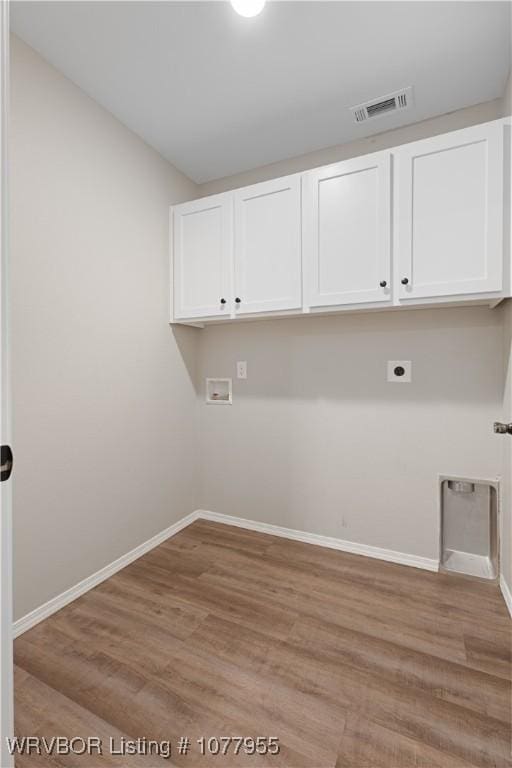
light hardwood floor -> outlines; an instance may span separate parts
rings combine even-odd
[[[16,640],[16,734],[57,735],[171,739],[173,752],[170,762],[154,757],[18,757],[17,766],[183,766],[282,766],[286,768],[503,768],[511,764],[511,623],[497,585],[427,572],[200,520]],[[195,740],[203,736],[277,736],[282,750],[277,757],[235,756],[201,758]],[[174,746],[181,735],[192,739],[189,755],[177,756]]]

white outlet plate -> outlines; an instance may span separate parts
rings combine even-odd
[[[387,362],[387,382],[404,383],[411,383],[412,379],[412,361],[397,360]]]
[[[240,379],[247,379],[247,362],[245,361],[238,361],[236,365],[237,373],[237,378]]]

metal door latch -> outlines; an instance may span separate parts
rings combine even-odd
[[[13,462],[13,454],[10,445],[2,445],[0,448],[0,482],[8,480],[12,472]]]
[[[498,434],[508,434],[512,435],[512,422],[507,424],[499,422],[494,422],[494,432]]]

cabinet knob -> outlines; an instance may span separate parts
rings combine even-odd
[[[407,277],[403,277],[405,278],[402,278],[401,282],[403,285],[407,285],[409,283],[409,279]]]
[[[238,297],[235,298],[235,303],[239,304],[241,303],[241,299]]]
[[[220,304],[224,305],[225,303],[226,305],[226,300],[225,298],[221,298],[220,300]]]
[[[380,287],[385,288],[387,286],[387,282],[386,280],[382,280],[381,282],[380,280]]]

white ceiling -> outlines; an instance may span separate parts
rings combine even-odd
[[[269,2],[260,16],[249,20],[236,15],[227,2],[11,2],[11,18],[14,31],[49,61],[196,182],[203,182],[378,132],[501,96],[510,66],[510,4],[506,2]],[[409,85],[414,85],[415,105],[410,110],[357,126],[347,108]]]

